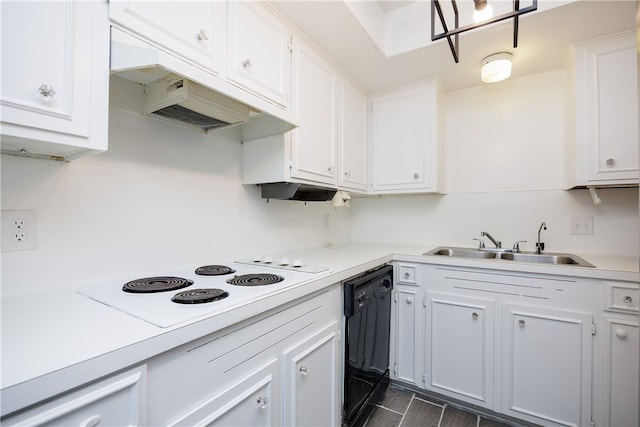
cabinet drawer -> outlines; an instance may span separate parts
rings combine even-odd
[[[416,274],[417,266],[412,264],[397,264],[397,283],[413,284],[417,284],[417,276]]]
[[[605,310],[617,311],[631,313],[638,313],[640,306],[640,296],[639,285],[634,283],[612,282],[605,282],[604,295]]]
[[[133,369],[78,389],[70,393],[38,405],[16,415],[2,419],[2,426],[95,426],[99,425],[112,426],[123,426],[146,425],[146,407],[144,403],[146,394],[146,364]]]

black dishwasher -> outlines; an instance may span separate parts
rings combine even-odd
[[[344,282],[345,352],[345,362],[342,419],[343,425],[356,426],[362,425],[373,408],[373,404],[378,403],[387,387],[389,374],[389,352],[391,293],[393,286],[393,266],[386,265]]]

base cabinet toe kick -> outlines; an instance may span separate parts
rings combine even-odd
[[[619,426],[638,425],[638,384],[639,349],[638,314],[639,286],[638,282],[615,282],[596,279],[403,262],[396,261],[394,300],[392,307],[391,376],[394,380],[463,404],[468,404],[524,421],[547,426]]]

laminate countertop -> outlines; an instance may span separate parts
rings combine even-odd
[[[238,307],[228,312],[169,328],[160,328],[90,299],[69,288],[59,288],[46,293],[16,295],[1,299],[2,341],[1,358],[2,416],[33,403],[135,364],[175,347],[315,292],[388,262],[398,261],[568,276],[617,281],[638,282],[638,258],[585,255],[577,254],[593,264],[595,268],[525,264],[511,261],[454,259],[450,257],[422,255],[438,244],[412,245],[377,243],[352,243],[334,247],[320,247],[295,250],[296,254],[308,264],[327,266],[328,270],[317,275],[312,280]]]

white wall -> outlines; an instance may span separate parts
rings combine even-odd
[[[449,93],[444,96],[444,133],[445,159],[443,164],[448,194],[443,196],[434,195],[397,197],[359,198],[352,201],[351,227],[352,239],[360,241],[388,241],[425,245],[425,251],[436,245],[472,246],[478,243],[472,240],[485,230],[503,242],[503,246],[510,246],[517,240],[527,240],[522,249],[534,250],[540,223],[545,220],[549,229],[541,233],[549,251],[570,252],[582,254],[618,254],[639,256],[638,188],[598,190],[603,204],[594,206],[587,190],[563,191],[565,127],[566,119],[566,83],[564,70],[555,71]],[[569,234],[570,216],[594,216],[594,234],[587,236]]]
[[[2,155],[2,210],[34,209],[37,213],[37,250],[2,253],[2,295],[35,291],[64,286],[73,286],[95,277],[141,277],[163,273],[169,268],[185,267],[193,268],[233,257],[248,257],[303,247],[323,245],[326,238],[323,227],[323,214],[334,212],[328,202],[306,204],[299,202],[261,199],[258,186],[241,186],[241,149],[239,129],[228,129],[212,135],[138,115],[142,87],[114,77],[111,93],[109,152],[68,162],[59,162]]]

